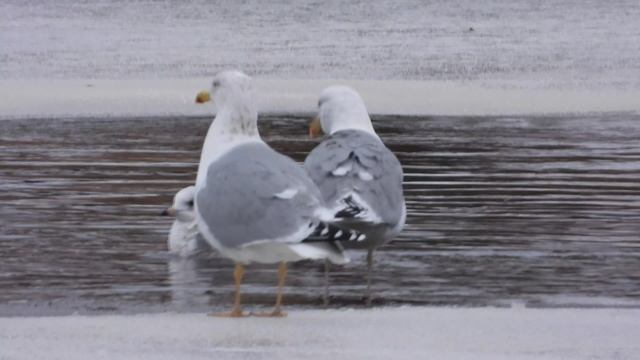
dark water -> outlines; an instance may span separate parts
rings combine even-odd
[[[627,113],[572,117],[378,117],[375,123],[378,133],[403,162],[408,210],[407,226],[401,237],[378,252],[375,279],[376,305],[401,304],[452,305],[466,306],[524,304],[528,306],[635,306],[640,305],[640,116]],[[216,256],[192,261],[171,261],[166,252],[166,237],[172,219],[158,216],[175,191],[194,182],[199,150],[210,119],[171,118],[163,119],[49,119],[0,122],[0,315],[88,313],[95,312],[200,311],[225,307],[231,303],[232,263]],[[315,144],[306,139],[306,117],[268,116],[261,120],[261,132],[270,144],[300,161]],[[316,307],[322,302],[322,264],[302,261],[291,266],[284,301],[293,307]],[[351,265],[333,268],[332,281],[333,306],[360,306],[364,277],[363,254],[355,253]],[[276,278],[275,266],[250,266],[246,274],[245,300],[260,307],[272,304]]]

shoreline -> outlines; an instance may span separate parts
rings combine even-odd
[[[470,116],[580,114],[591,113],[624,112],[640,113],[640,90],[600,89],[558,89],[490,88],[471,83],[439,81],[376,81],[354,80],[277,80],[256,78],[256,85],[260,112],[265,115],[284,114],[313,114],[316,110],[317,98],[322,89],[332,84],[345,84],[353,87],[362,94],[371,115],[422,116]],[[194,99],[197,92],[207,87],[210,80],[206,78],[109,80],[103,79],[74,79],[58,80],[44,79],[0,80],[0,95],[4,100],[0,105],[0,119],[50,118],[69,117],[102,117],[211,116],[215,108],[211,105],[195,105]]]

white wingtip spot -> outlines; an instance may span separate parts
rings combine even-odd
[[[360,171],[358,172],[358,176],[361,180],[365,181],[369,181],[373,180],[373,178],[372,174],[366,171]]]
[[[342,230],[339,230],[335,233],[334,238],[337,238],[335,239],[339,238],[343,234]]]
[[[290,188],[274,195],[277,198],[286,200],[289,199],[293,198],[298,192],[298,190],[296,189]]]
[[[358,236],[357,241],[359,241],[359,242],[364,240],[366,239],[366,235],[364,234],[362,234]]]
[[[351,237],[350,235],[349,241],[352,241],[356,239],[358,235],[356,234],[358,233],[352,232],[351,233]]]
[[[352,169],[352,165],[353,164],[349,163],[348,164],[341,166],[337,168],[332,171],[332,175],[337,176],[343,176],[347,174]]]
[[[326,227],[322,230],[321,234],[322,236],[326,235],[329,231],[329,229],[330,228]]]

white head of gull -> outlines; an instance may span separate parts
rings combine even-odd
[[[198,233],[196,221],[196,216],[194,206],[195,186],[188,186],[177,192],[174,197],[172,206],[164,211],[162,215],[169,215],[175,218],[169,233],[168,240],[168,245],[169,253],[181,257],[188,257],[197,253],[199,248],[197,238]]]
[[[364,131],[377,137],[370,118],[363,100],[359,94],[350,87],[337,85],[331,86],[323,90],[319,98],[318,105],[318,118],[313,126],[317,127],[312,131],[318,132],[318,125],[320,125],[323,132],[330,135],[338,131],[350,129]]]
[[[258,131],[257,122],[258,115],[256,97],[254,86],[250,77],[240,71],[225,71],[216,75],[211,84],[210,92],[204,91],[199,93],[196,99],[197,104],[210,101],[214,101],[217,111],[216,116],[208,131],[203,145],[196,183],[196,187],[202,186],[206,174],[206,170],[210,164],[229,150],[234,146],[244,142],[262,142]]]

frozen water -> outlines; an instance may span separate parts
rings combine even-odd
[[[498,89],[436,81],[423,82],[409,81],[282,80],[256,79],[260,113],[296,114],[316,112],[318,95],[324,87],[338,83],[351,85],[362,94],[369,111],[374,114],[415,115],[508,115],[561,113],[566,114],[597,112],[640,112],[640,90],[618,90]],[[209,87],[210,78],[195,79],[97,80],[0,80],[0,119],[34,117],[42,118],[59,117],[113,117],[187,115],[212,117],[214,106],[194,104],[195,93]]]
[[[125,316],[14,318],[0,318],[0,358],[9,360],[28,359],[172,359],[243,359],[247,360],[276,359],[405,359],[509,360],[514,359],[574,360],[593,359],[637,359],[640,355],[640,346],[637,340],[640,336],[640,310],[611,309],[607,310],[558,309],[554,310],[475,308],[466,309],[409,307],[354,311],[295,311],[287,319],[229,319],[211,318],[201,314],[168,314]]]
[[[49,78],[101,78],[112,79],[135,78],[189,78],[207,76],[227,67],[239,68],[257,77],[288,79],[438,80],[472,82],[485,86],[556,89],[561,88],[599,88],[636,89],[640,86],[640,26],[640,3],[635,0],[621,0],[614,3],[595,0],[554,2],[457,0],[428,2],[416,0],[380,1],[373,4],[367,1],[257,1],[139,1],[107,0],[90,2],[31,0],[7,0],[0,2],[0,79]]]
[[[174,2],[104,0],[95,2],[29,0],[0,2],[0,97],[0,117],[187,115],[206,115],[209,108],[192,106],[193,92],[207,86],[210,76],[221,69],[238,68],[259,79],[262,112],[313,112],[321,87],[343,81],[360,89],[372,112],[379,114],[510,114],[638,111],[640,107],[640,26],[640,2],[629,0],[610,4],[594,0],[545,3],[522,1],[380,1],[373,5],[365,1],[288,1],[258,2],[192,1]]]

